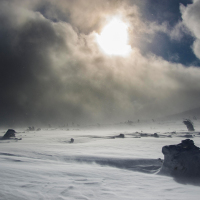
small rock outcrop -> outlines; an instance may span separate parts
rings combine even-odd
[[[2,139],[10,139],[11,137],[15,137],[15,135],[16,131],[12,129],[8,129],[6,133],[4,135]]]
[[[33,125],[32,127],[28,127],[27,131],[35,131],[35,127]]]
[[[118,138],[125,138],[125,135],[121,133],[117,136],[114,137]]]
[[[188,131],[195,131],[193,124],[189,119],[184,120],[183,122],[187,127]]]
[[[71,137],[70,143],[74,143],[74,139],[72,138]]]
[[[159,174],[163,174],[168,175],[179,178],[179,177],[184,178],[195,178],[200,179],[200,148],[194,145],[194,144],[193,140],[188,139],[184,139],[180,144],[174,145],[165,146],[162,148],[162,152],[164,155],[164,161],[159,173]]]
[[[154,133],[153,136],[157,138],[160,136],[156,133]]]

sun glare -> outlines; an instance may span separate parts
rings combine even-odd
[[[106,54],[112,55],[116,55],[123,56],[128,55],[131,49],[131,46],[127,44],[128,42],[128,25],[126,24],[121,20],[117,18],[113,18],[104,28],[100,34],[99,36],[97,33],[97,41],[99,45],[103,50]]]

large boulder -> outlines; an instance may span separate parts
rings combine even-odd
[[[16,131],[12,129],[8,129],[6,133],[4,134],[3,139],[10,139],[11,137],[15,137],[15,135]]]
[[[183,140],[180,144],[174,145],[165,146],[162,148],[162,152],[164,155],[164,161],[159,173],[162,174],[168,175],[179,178],[181,177],[184,178],[195,178],[199,179],[200,177],[200,148],[194,145],[194,144],[193,140],[187,139]]]

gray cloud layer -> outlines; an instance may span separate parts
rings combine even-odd
[[[14,0],[12,1],[1,1],[0,6],[0,93],[0,120],[2,124],[58,123],[62,124],[72,121],[80,122],[85,121],[102,122],[144,118],[151,118],[161,116],[199,106],[200,94],[200,69],[193,67],[185,67],[180,64],[170,63],[154,55],[142,56],[137,48],[133,46],[138,40],[142,40],[141,33],[147,32],[148,28],[140,19],[139,9],[135,6],[129,8],[123,1],[94,1],[90,0],[84,1],[59,1],[32,1]],[[106,21],[107,14],[123,13],[125,18],[132,26],[130,30],[133,51],[129,57],[110,57],[101,52],[95,40],[95,31],[98,32]],[[193,4],[182,12],[185,23],[190,19],[189,14]],[[194,29],[190,27],[197,39],[194,48],[198,41],[200,32],[198,28]],[[195,51],[197,56],[200,55],[197,47]],[[195,0],[194,4],[200,2]],[[194,20],[194,24],[199,22]]]

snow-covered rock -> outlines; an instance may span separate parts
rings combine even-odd
[[[180,144],[174,145],[165,146],[162,148],[162,152],[164,155],[164,161],[159,173],[159,174],[163,174],[170,175],[175,177],[194,178],[200,178],[200,148],[194,145],[194,144],[193,140],[187,139],[183,140]]]

